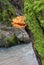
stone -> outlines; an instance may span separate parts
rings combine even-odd
[[[0,30],[0,47],[9,47],[15,45],[16,45],[16,41],[14,33],[13,33],[9,31]]]
[[[26,28],[22,28],[10,27],[9,27],[4,26],[0,27],[0,47],[9,47],[14,45],[21,44],[23,41],[23,43],[27,43],[30,42],[30,38],[28,34],[25,29]]]
[[[18,45],[7,49],[0,49],[0,65],[39,65],[38,62],[38,61],[35,54],[32,46],[32,41],[31,43]]]
[[[14,33],[18,40],[26,43],[26,42],[30,42],[30,38],[28,34],[25,29],[26,28],[15,28],[14,26]]]
[[[24,8],[24,1],[22,0],[11,0],[11,2],[14,6],[18,6],[20,8]]]

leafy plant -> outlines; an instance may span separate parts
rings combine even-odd
[[[42,32],[43,32],[44,32],[43,28],[44,28],[44,14],[43,16],[44,10],[44,0],[27,0],[29,1],[25,0],[24,1],[24,13],[26,17],[26,22],[28,25],[30,30],[32,31],[34,39],[34,48],[36,48],[41,57],[42,63],[42,65],[44,65],[44,45],[43,47],[44,43],[44,36]],[[43,30],[43,31],[42,31],[42,30]]]

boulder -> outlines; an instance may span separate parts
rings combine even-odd
[[[9,47],[15,45],[16,45],[17,41],[16,43],[16,39],[14,33],[13,33],[9,31],[0,30],[0,47]]]
[[[22,28],[10,27],[9,27],[4,26],[0,27],[0,47],[9,47],[14,45],[21,44],[23,41],[23,43],[27,43],[30,42],[30,38],[28,34],[25,29],[26,28]]]
[[[15,28],[14,26],[14,33],[16,37],[20,42],[24,42],[25,43],[30,42],[30,38],[28,34],[25,29],[26,28]]]

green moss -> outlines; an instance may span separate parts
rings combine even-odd
[[[9,47],[14,46],[18,44],[17,40],[14,34],[14,33],[7,35],[4,33],[7,31],[4,31],[0,30],[0,47]]]
[[[0,22],[5,22],[6,24],[6,22],[10,25],[9,23],[11,23],[12,18],[15,17],[15,10],[13,6],[9,3],[9,0],[0,0],[0,15],[1,19],[0,17]]]
[[[17,40],[15,39],[15,35],[13,33],[12,35],[4,39],[6,40],[8,44],[6,45],[9,47],[16,45],[17,45]]]
[[[43,11],[44,7],[43,8],[44,5],[43,4],[44,0],[33,0],[35,1],[31,0],[26,1],[28,0],[24,0],[24,11],[26,18],[26,22],[28,25],[30,30],[32,31],[34,39],[34,46],[37,50],[41,57],[42,63],[42,65],[44,65],[44,36],[40,27],[38,24],[37,19],[36,21],[35,12],[37,16],[37,17],[40,21],[42,26],[44,27],[44,19],[42,15],[41,16],[41,11]]]

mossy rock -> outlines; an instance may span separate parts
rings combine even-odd
[[[10,25],[12,18],[15,17],[15,10],[13,6],[13,4],[12,6],[9,2],[9,0],[0,0],[0,22],[3,23],[8,23]]]
[[[5,31],[0,30],[0,47],[10,47],[16,45],[17,45],[17,41],[15,37],[14,33],[12,33]]]

